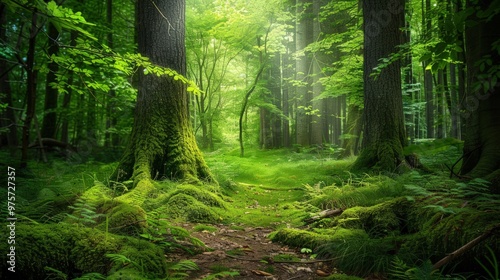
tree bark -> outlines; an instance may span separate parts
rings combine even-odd
[[[143,71],[139,71],[139,88],[133,128],[127,149],[119,165],[112,176],[113,180],[126,180],[130,178],[134,179],[134,185],[144,179],[178,179],[196,182],[201,180],[212,182],[213,178],[196,143],[188,115],[188,99],[186,89],[186,85],[170,77],[152,75],[146,75]],[[141,54],[148,57],[152,63],[175,70],[182,75],[186,75],[185,36],[185,0],[162,0],[160,1],[138,1],[137,11],[138,15],[138,49]]]
[[[312,27],[312,21],[309,15],[311,11],[310,2],[309,0],[297,0],[296,17],[297,15],[296,30],[296,52],[301,52],[296,58],[296,83],[297,83],[295,95],[297,101],[296,120],[296,134],[297,144],[304,146],[308,146],[310,143],[310,132],[311,120],[310,115],[307,114],[307,109],[309,108],[311,99],[309,91],[310,87],[309,72],[309,60],[304,50],[305,47],[310,43],[309,39],[310,37],[308,33],[310,27]]]
[[[25,67],[27,72],[26,100],[27,106],[22,135],[22,150],[20,168],[26,168],[28,160],[28,149],[30,138],[31,123],[33,119],[35,114],[36,98],[36,87],[37,71],[34,66],[35,64],[35,48],[36,38],[39,30],[37,26],[37,12],[35,9],[32,13],[31,23],[27,56],[26,63]]]
[[[492,49],[492,44],[500,39],[500,15],[496,14],[489,21],[474,19],[478,24],[466,30],[466,44],[467,50],[466,54],[467,68],[467,97],[465,107],[466,128],[463,155],[463,162],[460,173],[472,177],[482,177],[492,182],[492,191],[500,192],[500,138],[500,101],[499,84],[493,76],[496,72],[488,73],[489,65],[482,72],[479,61],[488,56],[492,63],[492,67],[500,66],[500,56],[496,50]],[[485,2],[480,2],[479,7],[485,11],[489,5]],[[471,1],[467,1],[468,6],[473,6]]]
[[[10,150],[11,156],[14,156],[18,145],[17,132],[17,122],[15,114],[14,114],[12,98],[12,92],[9,81],[9,73],[13,67],[8,65],[6,57],[0,57],[0,92],[4,94],[1,98],[0,102],[7,105],[7,106],[0,116],[0,127],[8,129],[5,134],[0,135],[0,147],[6,143]],[[0,42],[8,42],[6,34],[7,17],[6,16],[7,8],[4,3],[0,3]]]
[[[389,57],[391,53],[397,52],[397,47],[401,42],[401,34],[400,29],[403,25],[401,13],[404,13],[405,0],[386,2],[374,0],[364,0],[363,5],[364,35],[364,119],[363,150],[354,164],[353,169],[373,168],[377,170],[394,172],[404,161],[403,147],[407,145],[402,104],[401,82],[400,61],[395,61],[383,68],[376,78],[370,75],[379,64],[380,59]]]
[[[43,118],[41,132],[42,137],[47,138],[56,138],[57,120],[57,112],[56,112],[58,100],[58,90],[51,85],[56,82],[56,75],[59,68],[57,62],[51,61],[48,65],[48,72],[46,76],[44,110],[45,114]],[[59,45],[58,41],[59,33],[55,26],[51,22],[48,25],[48,45],[47,54],[49,58],[53,55],[57,55],[59,51]]]

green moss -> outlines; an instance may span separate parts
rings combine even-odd
[[[108,223],[108,227],[110,232],[119,234],[130,235],[138,235],[143,233],[143,229],[147,227],[146,217],[146,213],[141,207],[128,204],[124,203],[120,203],[116,206],[109,212]]]
[[[140,271],[145,279],[153,279],[166,274],[166,265],[162,249],[148,242],[129,237],[123,237],[98,230],[65,223],[49,224],[28,225],[18,224],[16,228],[16,276],[20,279],[43,279],[47,276],[44,268],[47,266],[59,270],[68,275],[95,272],[107,275],[113,265],[110,259],[105,256],[107,253],[122,254],[138,264],[135,270]],[[2,274],[7,271],[6,267],[7,263],[3,262],[0,266],[0,278],[4,278]]]
[[[98,205],[103,203],[103,202],[112,198],[112,191],[103,184],[101,183],[96,183],[95,185],[87,190],[81,195],[80,199],[81,199],[87,203],[93,205]]]
[[[190,185],[180,185],[177,189],[171,192],[167,196],[167,200],[179,194],[184,194],[192,197],[201,203],[208,206],[212,206],[221,208],[226,209],[225,202],[218,196],[213,193],[206,190],[201,187]]]
[[[200,202],[193,197],[182,193],[179,193],[169,198],[167,204],[162,207],[160,211],[164,211],[168,215],[174,219],[181,218],[191,222],[207,222],[211,223],[219,221],[220,216],[216,213],[208,206]]]
[[[270,235],[272,241],[280,242],[285,244],[299,248],[310,248],[314,249],[321,245],[338,240],[344,242],[350,238],[367,236],[362,230],[350,230],[341,228],[331,229],[315,232],[303,230],[288,228],[283,228],[274,233]]]
[[[398,198],[369,207],[355,207],[347,209],[336,219],[338,225],[347,228],[363,228],[372,237],[382,237],[392,233],[398,234],[406,230],[406,226],[407,214],[412,204],[405,198]]]
[[[217,228],[212,226],[200,224],[201,225],[196,225],[193,229],[193,231],[198,232],[206,231],[209,232],[216,232],[217,230]]]
[[[93,272],[106,273],[110,266],[110,261],[103,255],[109,251],[115,251],[120,246],[117,237],[108,236],[107,243],[104,242],[105,238],[105,234],[98,230],[81,227],[75,225],[64,223],[57,224],[48,224],[28,225],[18,224],[16,228],[16,276],[23,279],[43,279],[46,272],[43,267],[48,266],[61,271],[69,275],[78,272],[86,273]],[[5,267],[2,267],[2,271],[6,271]]]

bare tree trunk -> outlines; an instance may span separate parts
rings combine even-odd
[[[35,9],[32,13],[31,23],[28,48],[26,63],[25,67],[27,72],[26,101],[27,104],[26,115],[23,128],[22,139],[22,151],[20,167],[25,168],[27,167],[28,157],[28,149],[30,142],[30,135],[31,123],[34,117],[35,112],[36,100],[36,89],[37,71],[34,66],[35,56],[35,50],[36,38],[39,30],[37,26],[37,12]]]

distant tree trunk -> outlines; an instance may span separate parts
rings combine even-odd
[[[308,34],[310,27],[312,27],[312,21],[309,15],[311,13],[311,9],[309,0],[297,0],[296,17],[297,15],[296,30],[296,52],[302,52],[296,59],[296,82],[298,83],[295,94],[296,94],[297,105],[296,116],[296,134],[297,144],[304,146],[308,146],[310,143],[310,131],[311,119],[308,113],[311,98],[309,91],[310,87],[309,74],[309,60],[304,50],[304,48],[310,43],[311,34]]]
[[[355,104],[351,104],[348,108],[346,131],[347,135],[343,134],[344,138],[342,142],[342,148],[344,149],[341,156],[346,157],[358,154],[358,151],[361,134],[362,128],[362,109],[359,105]]]
[[[353,165],[353,169],[373,168],[377,170],[395,172],[404,161],[403,147],[407,145],[402,104],[400,62],[396,61],[383,68],[376,79],[371,76],[374,68],[378,65],[381,58],[389,57],[391,53],[397,52],[397,46],[401,44],[401,33],[400,29],[403,25],[402,17],[400,13],[404,13],[405,0],[391,1],[389,5],[385,2],[374,0],[363,0],[364,41],[364,98],[364,129],[362,149],[361,154]]]
[[[69,133],[70,111],[71,99],[73,92],[72,88],[74,81],[74,74],[72,70],[69,70],[67,76],[68,76],[66,92],[64,95],[63,100],[62,106],[63,110],[62,114],[60,115],[62,120],[61,133],[61,142],[65,143],[69,143]],[[71,36],[70,43],[71,47],[76,45],[76,39],[78,35],[77,31],[72,31],[70,36]]]
[[[490,66],[486,66],[483,72],[477,62],[486,56],[492,61],[492,67],[500,66],[500,55],[492,46],[500,37],[500,15],[496,14],[489,21],[477,19],[473,19],[480,23],[466,30],[466,44],[467,50],[466,54],[467,68],[467,98],[465,106],[466,128],[463,155],[463,162],[460,173],[472,177],[482,177],[492,182],[492,191],[500,193],[500,150],[499,146],[500,140],[500,99],[499,84],[496,79],[492,79],[492,74],[487,73]],[[491,2],[482,2],[473,5],[470,0],[466,3],[472,7],[479,6],[482,10],[486,10]],[[484,87],[485,83],[488,83],[488,87]]]
[[[108,130],[115,129],[117,124],[116,109],[116,91],[113,89],[111,89],[108,94],[108,99],[106,105],[107,106],[106,113],[106,122],[105,145],[106,147],[110,147],[117,146],[119,142],[118,136],[115,131],[111,132]],[[107,39],[108,47],[112,49],[114,48],[113,39],[113,0],[106,0],[106,15],[107,23],[109,30],[107,34]]]
[[[9,81],[9,72],[13,69],[14,65],[9,65],[7,58],[0,55],[0,93],[4,94],[1,98],[0,103],[7,104],[7,106],[0,116],[0,127],[4,128],[8,128],[5,134],[0,135],[0,147],[6,143],[10,150],[11,156],[14,156],[18,145],[17,132],[17,122],[15,114],[14,114],[12,98],[12,92]],[[6,15],[7,9],[4,3],[0,3],[0,42],[7,42],[6,29],[7,19]]]
[[[22,135],[22,150],[20,168],[27,168],[28,158],[28,150],[30,142],[30,137],[31,123],[33,119],[35,114],[36,98],[36,87],[37,71],[35,67],[35,50],[36,38],[39,30],[37,26],[37,11],[33,10],[31,18],[31,24],[29,36],[28,51],[26,57],[26,62],[25,67],[27,72],[26,101],[27,106]]]
[[[451,118],[451,137],[458,139],[461,139],[460,118],[458,103],[458,98],[456,72],[456,66],[452,63],[449,68],[450,72],[450,96],[451,106],[450,110]]]
[[[282,100],[282,108],[284,118],[282,119],[283,141],[283,147],[291,147],[290,130],[290,120],[289,122],[290,114],[290,105],[289,98],[290,98],[289,94],[291,86],[285,79],[289,79],[291,76],[289,68],[290,58],[289,60],[290,52],[289,47],[290,43],[286,41],[287,53],[282,56],[282,65],[283,79],[281,80],[282,92],[283,95]]]
[[[427,138],[435,138],[434,129],[434,109],[435,111],[433,88],[433,76],[431,70],[426,70],[426,66],[430,63],[427,61],[422,62],[424,74],[424,88],[426,104],[426,114]],[[426,0],[425,5],[425,14],[424,11],[424,7],[422,7],[422,20],[425,27],[425,37],[428,41],[432,36],[431,32],[432,26],[432,21],[430,12],[431,10],[431,0]]]
[[[133,128],[128,146],[120,163],[112,177],[121,180],[134,179],[136,184],[141,180],[166,178],[193,181],[204,180],[209,181],[214,180],[197,146],[189,120],[188,111],[188,99],[186,89],[186,85],[169,77],[159,77],[155,75],[145,75],[143,71],[139,71],[139,88]],[[146,1],[138,1],[138,49],[141,54],[148,57],[152,63],[173,69],[182,75],[186,75],[185,30],[185,0],[161,0],[156,2]]]
[[[41,136],[44,138],[56,138],[57,122],[57,114],[56,110],[58,101],[58,92],[57,88],[54,88],[52,84],[56,82],[56,75],[58,71],[58,65],[55,61],[50,61],[48,65],[48,71],[46,76],[45,93],[45,97],[44,110],[45,114],[43,118],[42,126],[41,131]],[[53,55],[57,55],[59,51],[59,45],[58,41],[59,33],[55,26],[51,22],[48,25],[48,45],[47,54],[50,58]]]
[[[311,104],[313,112],[311,116],[311,144],[321,145],[328,140],[328,134],[324,135],[324,127],[326,111],[325,112],[326,99],[318,99],[323,90],[323,86],[320,81],[322,74],[322,68],[320,64],[321,63],[322,51],[317,51],[312,59],[312,97]],[[320,16],[320,1],[313,1],[313,13],[314,17],[313,24],[313,41],[317,41],[320,40],[321,33]]]

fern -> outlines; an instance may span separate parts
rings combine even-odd
[[[176,263],[171,263],[167,264],[167,276],[165,279],[171,280],[184,279],[190,275],[185,272],[190,271],[198,270],[200,268],[193,261],[189,260],[183,260]]]
[[[127,257],[123,255],[119,254],[106,254],[105,256],[115,263],[117,265],[121,266],[125,266],[131,264],[132,264],[137,267],[138,267],[138,264]]]
[[[417,267],[410,267],[403,261],[397,257],[392,261],[392,267],[389,272],[390,279],[407,280],[433,280],[456,279],[467,279],[461,276],[453,277],[447,275],[445,276],[441,274],[439,270],[433,269],[432,264],[430,260],[425,261],[423,264]]]
[[[64,280],[68,279],[68,275],[63,272],[54,268],[46,266],[44,268],[47,272],[48,279],[59,280],[59,279]]]
[[[487,247],[488,251],[490,252],[490,256],[485,256],[486,260],[489,264],[490,267],[491,265],[491,270],[484,264],[476,258],[475,259],[479,264],[485,271],[489,277],[490,280],[499,280],[500,278],[500,265],[497,259],[494,251],[488,246]]]
[[[102,214],[98,214],[94,211],[97,209],[93,206],[85,202],[83,199],[79,198],[74,204],[74,206],[69,206],[67,207],[74,210],[75,215],[69,214],[67,214],[68,217],[74,220],[78,223],[89,225],[90,224],[96,224],[96,219],[97,219],[106,215]]]

